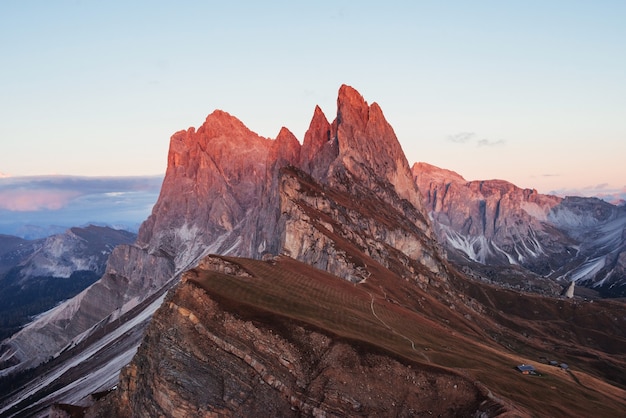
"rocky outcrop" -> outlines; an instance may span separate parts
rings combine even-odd
[[[207,292],[195,280],[204,270],[188,272],[182,283],[155,315],[144,340],[133,362],[123,370],[117,390],[88,411],[87,417],[134,416],[353,416],[418,416],[422,415],[451,416],[491,415],[484,412],[488,406],[492,410],[503,412],[506,408],[488,400],[485,392],[467,379],[453,373],[431,367],[426,370],[412,361],[399,359],[375,347],[347,340],[316,326],[248,307],[244,302],[223,301]],[[211,269],[250,280],[261,280],[235,265],[220,259],[209,259]]]
[[[593,198],[560,198],[555,196],[539,194],[536,190],[518,188],[512,184],[501,180],[477,181],[468,182],[456,173],[419,162],[412,167],[413,176],[425,200],[428,212],[440,239],[452,251],[457,250],[469,259],[484,265],[517,265],[534,274],[550,278],[566,284],[572,281],[598,289],[606,295],[621,296],[626,295],[626,278],[620,258],[626,248],[624,233],[626,229],[626,213],[624,209]]]
[[[62,302],[76,295],[93,283],[103,274],[108,258],[114,247],[134,241],[136,234],[106,227],[88,226],[83,228],[71,228],[64,233],[33,241],[5,237],[0,244],[7,251],[0,255],[0,318],[0,336],[3,340],[15,333],[35,316],[47,311]]]
[[[441,269],[436,250],[436,243],[410,219],[420,219],[421,214],[409,205],[402,207],[399,197],[393,204],[384,201],[375,193],[363,187],[346,170],[339,189],[326,185],[322,185],[295,168],[286,168],[282,170],[281,197],[281,208],[284,225],[283,252],[291,257],[322,269],[353,282],[357,282],[366,279],[369,273],[359,263],[355,263],[352,254],[364,253],[383,266],[389,267],[390,261],[398,257],[419,262],[429,270],[436,273]]]
[[[71,228],[63,234],[54,235],[45,239],[42,245],[21,267],[20,276],[26,280],[34,277],[49,276],[61,278],[69,278],[74,271],[91,271],[102,276],[108,258],[112,250],[118,245],[131,243],[137,238],[135,234],[125,231],[120,231],[105,227],[91,226],[83,228]]]
[[[275,140],[260,137],[228,113],[218,110],[210,114],[201,127],[178,132],[171,137],[167,171],[160,195],[149,218],[142,224],[135,245],[115,249],[102,280],[20,332],[0,349],[0,360],[5,366],[2,375],[18,371],[78,346],[75,342],[89,340],[90,336],[127,314],[149,316],[149,312],[139,309],[148,299],[175,283],[180,273],[192,267],[207,254],[216,253],[258,258],[289,252],[293,257],[315,264],[349,280],[361,280],[358,265],[344,251],[334,250],[333,240],[340,239],[359,249],[367,249],[379,262],[385,262],[385,254],[395,250],[407,258],[418,257],[432,271],[439,270],[434,242],[427,219],[420,213],[421,202],[406,160],[393,131],[377,104],[368,105],[357,91],[345,85],[339,90],[337,118],[330,125],[320,109],[316,109],[302,147],[290,131],[283,128]],[[387,231],[392,219],[409,219]],[[330,198],[311,199],[310,193],[326,193]],[[367,216],[378,213],[376,220],[367,220]],[[340,214],[340,220],[324,221]],[[301,242],[312,243],[306,248]]]

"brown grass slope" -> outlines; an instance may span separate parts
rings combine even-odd
[[[414,286],[407,286],[392,273],[381,268],[363,284],[352,284],[286,257],[270,262],[245,259],[226,258],[229,262],[238,264],[250,273],[250,277],[240,277],[198,269],[192,281],[230,310],[239,311],[252,310],[301,322],[354,342],[362,343],[429,370],[445,371],[462,375],[489,388],[496,397],[505,398],[536,416],[619,416],[626,408],[626,391],[606,382],[601,368],[594,367],[594,362],[585,363],[583,369],[571,360],[573,372],[569,373],[538,362],[542,346],[538,344],[521,347],[522,343],[516,324],[525,329],[529,329],[537,310],[543,310],[545,314],[533,328],[536,332],[548,335],[555,331],[547,325],[565,321],[577,307],[569,306],[562,314],[566,301],[554,301],[553,310],[546,310],[545,301],[532,296],[515,294],[468,282],[462,283],[477,299],[484,298],[484,314],[474,313],[474,318],[469,320]],[[513,369],[519,363],[533,363],[543,376],[537,377],[523,376]],[[505,343],[489,337],[493,330],[500,328]],[[517,299],[515,303],[508,301],[506,296]],[[570,353],[567,360],[579,358]],[[508,328],[497,324],[507,322]],[[510,305],[523,306],[517,310]],[[530,305],[530,312],[524,307]]]

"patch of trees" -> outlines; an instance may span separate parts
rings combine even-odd
[[[74,296],[99,279],[99,275],[91,271],[75,271],[69,278],[47,277],[30,278],[26,280],[20,277],[20,268],[13,268],[0,281],[0,340],[10,337],[35,316],[52,308],[62,301]]]

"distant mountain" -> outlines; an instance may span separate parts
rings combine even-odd
[[[617,416],[626,406],[626,362],[620,350],[626,340],[626,306],[618,301],[600,300],[590,303],[503,289],[465,275],[446,259],[407,161],[392,128],[376,103],[368,104],[356,90],[344,85],[339,90],[336,115],[331,123],[317,107],[302,144],[284,127],[274,140],[260,137],[224,111],[211,112],[200,128],[177,132],[171,137],[167,171],[158,200],[134,243],[113,249],[103,276],[87,289],[35,321],[0,345],[0,413],[9,416],[44,414],[53,403],[58,414],[68,410],[94,417],[129,416],[483,416]],[[531,361],[546,378],[523,377],[514,367]],[[550,366],[547,358],[569,363],[572,373]]]
[[[105,227],[90,226],[83,228],[71,228],[64,233],[37,240],[31,241],[9,236],[0,236],[0,318],[0,337],[4,339],[16,331],[32,317],[53,307],[62,301],[75,295],[97,280],[103,274],[107,259],[114,247],[123,243],[131,242],[136,238],[135,234]]]
[[[511,274],[502,274],[492,268],[499,266],[515,266],[531,274],[521,274],[518,285],[524,287],[532,281],[537,285],[538,279],[545,278],[566,286],[573,280],[579,285],[595,289],[605,296],[626,297],[626,207],[613,205],[596,198],[572,197],[563,198],[539,194],[536,190],[522,189],[502,180],[467,181],[456,173],[424,163],[417,163],[412,169],[415,180],[422,194],[439,238],[451,252],[458,251],[468,261],[476,262],[489,268],[478,267],[480,274],[496,281],[511,281]]]
[[[15,236],[0,234],[0,276],[4,275],[9,270],[22,262],[43,244],[43,240],[36,240],[32,241]]]

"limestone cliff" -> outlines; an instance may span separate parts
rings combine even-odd
[[[171,137],[167,171],[160,195],[149,218],[142,224],[135,244],[117,248],[111,256],[105,274],[97,283],[17,334],[0,348],[1,374],[6,376],[53,358],[50,368],[65,367],[60,355],[70,350],[84,350],[86,342],[93,344],[90,352],[94,359],[104,341],[92,336],[107,332],[119,323],[133,323],[137,317],[149,318],[156,307],[153,303],[177,281],[180,273],[192,267],[207,254],[215,253],[257,258],[285,253],[352,281],[363,280],[367,275],[335,241],[340,240],[356,250],[371,253],[372,258],[386,264],[386,254],[397,252],[408,260],[418,260],[433,273],[441,270],[434,239],[426,217],[421,212],[422,205],[405,157],[392,129],[375,103],[370,106],[355,89],[344,85],[339,90],[336,119],[331,124],[317,107],[302,146],[285,127],[274,140],[261,137],[244,126],[242,122],[219,109],[208,116],[202,126],[178,132]],[[31,389],[25,389],[13,399],[22,399]],[[105,384],[94,382],[92,388],[97,389]]]
[[[441,241],[451,250],[459,251],[469,259],[488,266],[515,265],[534,275],[547,277],[566,286],[571,281],[599,290],[606,296],[626,296],[626,279],[623,261],[626,257],[626,209],[592,198],[560,197],[541,194],[531,189],[523,189],[503,180],[467,181],[456,173],[419,162],[412,167],[413,176],[425,200],[430,217]]]
[[[597,303],[579,310],[573,301],[549,301],[498,289],[466,279],[443,258],[409,166],[394,133],[377,104],[369,105],[352,87],[341,86],[337,102],[337,116],[331,124],[317,107],[302,146],[285,127],[274,140],[254,134],[232,115],[215,110],[197,130],[193,128],[172,135],[167,171],[159,199],[134,245],[116,248],[101,281],[19,334],[0,349],[6,373],[52,355],[49,362],[0,382],[10,389],[0,394],[0,415],[36,415],[55,402],[86,406],[90,394],[115,387],[119,371],[125,365],[118,388],[88,412],[94,416],[225,415],[254,415],[260,411],[276,415],[416,415],[525,416],[503,397],[552,415],[568,415],[559,397],[537,397],[554,389],[571,401],[581,398],[582,388],[568,377],[522,382],[511,372],[513,363],[558,347],[565,359],[580,362],[588,369],[620,385],[624,361],[611,355],[623,341],[620,310]],[[623,410],[623,394],[613,385],[608,395],[599,390],[584,395],[594,399],[576,409],[585,415]],[[143,332],[155,310],[160,309],[134,358]],[[29,344],[46,343],[48,348],[27,352]],[[532,339],[519,331],[529,328],[537,335]],[[597,320],[606,325],[606,332],[595,329]],[[187,271],[185,283],[177,285],[180,275]],[[478,230],[491,231],[487,221]],[[521,205],[533,194],[524,192]]]
[[[552,208],[558,205],[562,199],[554,196],[542,195],[535,190],[519,188],[508,182],[496,180],[468,182],[456,173],[445,170],[423,163],[413,165],[412,171],[416,182],[427,203],[427,207],[443,241],[452,247],[463,251],[471,259],[486,264],[510,263],[515,264],[535,265],[539,273],[547,274],[556,267],[549,264],[550,256],[557,254],[567,255],[572,243],[554,236],[554,231],[546,227],[545,223]]]

